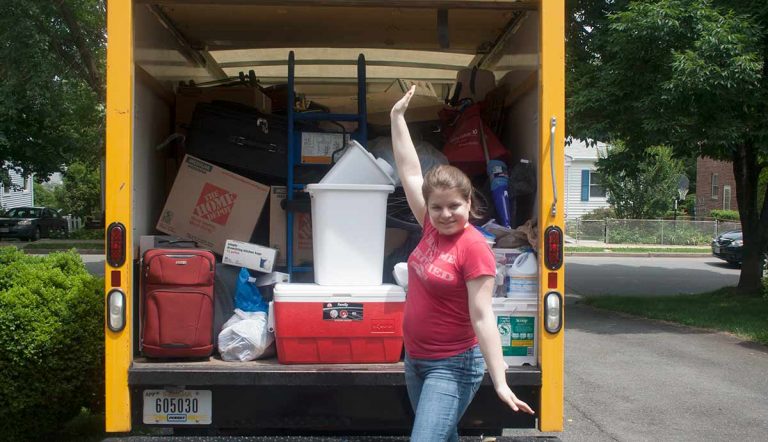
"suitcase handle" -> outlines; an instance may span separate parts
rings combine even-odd
[[[179,240],[158,240],[158,245],[162,244],[165,245],[191,244],[195,247],[199,247],[197,241],[186,239],[181,239]]]

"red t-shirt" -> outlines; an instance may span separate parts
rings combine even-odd
[[[405,347],[410,357],[421,359],[438,359],[450,357],[465,351],[478,342],[470,321],[466,281],[485,275],[494,276],[496,269],[493,253],[480,232],[470,225],[454,235],[440,235],[427,216],[424,225],[423,237],[408,259],[408,286],[403,325]]]

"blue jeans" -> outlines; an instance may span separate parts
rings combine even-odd
[[[411,442],[431,442],[458,441],[457,425],[480,386],[486,367],[479,346],[475,345],[467,351],[448,358],[433,360],[411,358],[405,353],[405,373],[407,389],[412,407],[415,413],[415,420],[411,435]]]

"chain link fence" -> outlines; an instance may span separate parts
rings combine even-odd
[[[601,242],[607,244],[647,244],[670,245],[708,245],[714,237],[723,232],[742,228],[739,222],[721,221],[665,220],[608,219],[602,220],[592,220],[570,219],[566,221],[566,235],[578,242],[589,241]]]

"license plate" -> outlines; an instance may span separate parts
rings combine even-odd
[[[715,254],[720,253],[720,248],[719,246],[715,246],[713,249],[713,250]]]
[[[212,424],[212,392],[208,390],[182,390],[178,391],[158,390],[144,390],[143,419],[144,424],[201,425]]]
[[[10,229],[5,227],[1,228],[0,229],[0,233],[6,233],[10,232]]]

